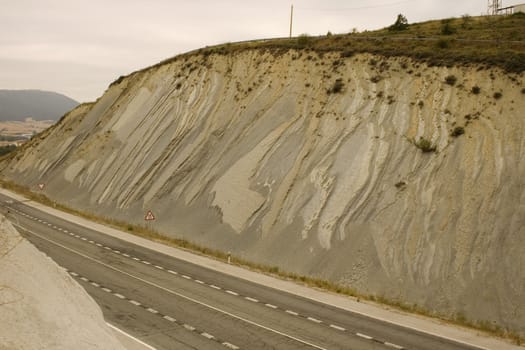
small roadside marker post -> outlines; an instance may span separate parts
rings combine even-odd
[[[228,251],[227,256],[227,260],[228,264],[231,264],[231,253],[232,252]]]

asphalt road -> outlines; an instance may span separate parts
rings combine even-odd
[[[2,210],[22,234],[38,248],[67,270],[86,290],[100,306],[107,321],[157,349],[383,349],[454,350],[475,348],[363,316],[214,271],[123,241],[61,219],[0,195]]]

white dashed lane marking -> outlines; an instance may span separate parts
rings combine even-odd
[[[150,313],[157,314],[158,312],[158,311],[152,308],[147,308],[146,310],[150,312]]]
[[[134,305],[139,306],[141,305],[141,303],[137,301],[130,299],[129,302]]]
[[[122,295],[118,293],[114,293],[115,296],[120,299],[124,299],[126,298]]]
[[[357,336],[368,340],[372,340],[374,338],[365,334],[360,333],[356,333]]]
[[[340,331],[346,331],[346,329],[342,327],[335,325],[331,324],[330,327]]]
[[[285,312],[292,315],[297,316],[298,316],[298,313],[290,310],[286,310]]]
[[[193,327],[187,324],[185,324],[182,326],[188,330],[193,331],[195,330],[195,327]]]
[[[225,342],[221,344],[230,349],[238,350],[240,348],[230,343],[226,342]]]
[[[277,309],[278,307],[272,304],[266,303],[265,306],[266,306],[273,309]]]
[[[210,339],[214,339],[215,337],[212,335],[208,333],[204,332],[200,334],[206,338]]]
[[[245,299],[252,302],[257,303],[260,301],[254,298],[249,297],[245,297]]]
[[[384,345],[400,350],[404,349],[405,348],[401,346],[393,343],[387,342],[385,342]]]
[[[171,322],[176,322],[176,319],[173,318],[169,316],[165,315],[164,317],[163,315],[163,318]]]
[[[230,290],[226,290],[226,293],[236,296],[239,296],[239,294],[235,292]]]
[[[311,317],[307,317],[308,320],[319,324],[320,323],[322,323],[322,321],[318,319]]]
[[[218,286],[212,284],[211,286],[210,284],[210,287],[217,290],[221,290],[222,288]]]

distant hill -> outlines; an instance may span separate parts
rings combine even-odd
[[[35,120],[57,120],[64,114],[78,105],[78,102],[64,95],[55,92],[35,90],[0,90],[0,121],[22,121],[30,117]]]

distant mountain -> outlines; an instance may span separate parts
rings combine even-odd
[[[0,121],[23,121],[29,117],[35,120],[57,120],[68,111],[79,105],[78,102],[64,95],[55,92],[36,90],[0,90]]]

